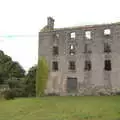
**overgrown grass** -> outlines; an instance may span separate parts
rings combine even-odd
[[[32,98],[19,98],[19,99],[4,101],[6,100],[0,100],[0,120],[120,120],[120,96],[100,96],[96,97],[88,96],[86,97],[52,97]]]

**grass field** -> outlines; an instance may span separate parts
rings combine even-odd
[[[100,96],[96,97],[88,96],[86,97],[52,97],[32,98],[19,98],[19,99],[4,101],[6,100],[0,100],[0,120],[120,120],[120,96]]]

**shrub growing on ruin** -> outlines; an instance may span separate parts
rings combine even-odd
[[[48,78],[48,67],[46,59],[43,57],[40,59],[39,58],[38,65],[36,75],[36,95],[37,97],[45,95],[44,94],[44,92]]]

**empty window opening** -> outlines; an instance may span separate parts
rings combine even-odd
[[[53,55],[58,55],[59,53],[58,46],[53,46]]]
[[[70,55],[74,55],[75,53],[75,46],[74,45],[70,45],[69,55],[70,53]]]
[[[57,32],[56,37],[59,38],[59,34]]]
[[[104,35],[110,35],[111,34],[111,30],[109,29],[105,29],[104,31]]]
[[[71,32],[73,33],[70,33],[70,37],[73,38],[77,37],[76,36],[75,32]]]
[[[91,61],[87,60],[85,62],[85,66],[84,70],[86,71],[90,71],[92,66],[91,63]]]
[[[88,51],[88,45],[86,43],[84,47],[84,52],[87,53]]]
[[[52,63],[52,70],[54,71],[58,71],[58,63],[59,62],[55,61],[53,62]]]
[[[109,44],[108,43],[104,43],[104,52],[108,52],[107,53],[111,52],[111,48]]]
[[[76,68],[75,61],[70,61],[69,64],[69,70],[75,70]]]
[[[111,60],[105,60],[104,65],[105,63],[104,67],[105,65],[104,70],[107,71],[111,71],[112,70],[111,65]]]
[[[75,48],[74,47],[73,45],[70,45],[70,48],[71,50]]]
[[[84,53],[90,53],[93,52],[89,49],[88,48],[88,44],[85,44],[84,49]]]
[[[91,39],[91,31],[86,31],[85,34],[86,39]]]
[[[77,86],[78,82],[77,84],[77,78],[75,77],[68,77],[67,80],[67,92],[76,92],[77,90]]]

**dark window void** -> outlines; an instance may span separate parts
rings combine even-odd
[[[84,70],[86,71],[90,71],[92,66],[91,63],[91,61],[87,60],[85,62],[85,66]]]
[[[76,68],[75,61],[70,61],[69,64],[69,70],[75,70]]]
[[[104,70],[107,71],[111,71],[112,70],[111,65],[111,60],[105,60],[104,65],[105,63],[104,67],[105,65]]]
[[[56,46],[54,46],[53,49],[53,55],[58,55],[59,53],[58,47]]]
[[[104,43],[104,52],[108,52],[107,53],[111,52],[111,48],[109,44],[108,43]]]
[[[70,45],[69,52],[70,55],[74,55],[75,53],[75,46],[74,45]]]
[[[89,49],[88,48],[88,44],[85,44],[84,49],[84,53],[91,53],[93,52]]]
[[[68,77],[67,80],[67,91],[70,92],[76,92],[77,90],[77,78],[73,77]]]
[[[55,60],[52,64],[52,70],[54,71],[58,71],[58,62],[56,61]]]

